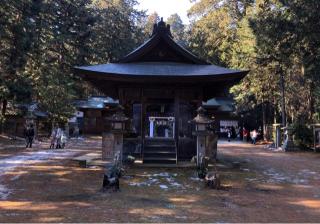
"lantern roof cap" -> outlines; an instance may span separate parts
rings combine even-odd
[[[197,115],[194,119],[190,121],[191,123],[200,124],[210,124],[214,122],[214,120],[209,118],[206,114],[206,110],[201,106],[197,109]]]
[[[115,122],[124,122],[128,120],[128,117],[125,116],[124,111],[124,107],[120,105],[118,105],[115,110],[115,113],[112,115],[106,118],[108,121]]]

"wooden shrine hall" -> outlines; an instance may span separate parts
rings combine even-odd
[[[127,132],[124,136],[124,141],[128,140],[134,143],[133,151],[140,153],[144,163],[178,162],[176,160],[184,160],[192,158],[196,153],[196,138],[192,134],[192,126],[189,122],[196,114],[197,109],[202,103],[214,97],[225,96],[229,88],[240,81],[248,72],[219,67],[202,60],[175,42],[170,31],[170,26],[165,24],[162,20],[155,25],[151,37],[143,44],[117,62],[90,66],[76,67],[75,73],[112,98],[118,99],[120,104],[125,108],[125,115],[130,118],[126,125]]]

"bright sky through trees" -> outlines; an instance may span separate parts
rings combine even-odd
[[[191,7],[193,3],[190,3],[190,0],[139,0],[137,1],[141,4],[137,8],[144,10],[148,10],[147,13],[150,14],[156,11],[160,17],[163,17],[165,21],[169,16],[177,12],[185,24],[189,24],[189,20],[187,16],[187,10]]]

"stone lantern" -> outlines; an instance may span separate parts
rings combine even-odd
[[[195,125],[195,130],[193,133],[193,135],[197,136],[197,164],[198,166],[202,155],[203,156],[208,156],[206,152],[208,151],[207,148],[207,137],[212,136],[215,134],[209,126],[213,124],[214,120],[209,118],[205,113],[206,111],[202,106],[197,109],[197,115],[194,119],[189,122]]]
[[[123,111],[125,111],[123,107],[119,105],[116,109],[116,112],[111,116],[106,118],[107,121],[111,123],[111,128],[110,133],[107,134],[103,136],[103,151],[102,156],[105,160],[108,156],[113,159],[116,154],[119,154],[120,163],[122,161],[123,147],[123,135],[126,131],[125,127],[125,123],[128,119],[125,115]]]

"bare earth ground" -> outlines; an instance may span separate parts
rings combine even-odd
[[[194,170],[183,168],[177,169],[135,168],[127,169],[125,176],[121,180],[121,192],[111,193],[100,193],[103,171],[100,167],[81,168],[69,159],[85,152],[99,150],[101,139],[97,137],[91,137],[80,140],[72,140],[64,150],[48,150],[48,145],[44,143],[37,144],[35,149],[24,149],[22,142],[0,139],[0,222],[221,222],[320,222],[320,154],[310,153],[293,153],[273,152],[266,149],[262,146],[253,146],[248,144],[220,142],[219,147],[219,170],[222,177],[223,189],[218,191],[206,188],[202,182],[195,178]],[[233,168],[233,162],[240,162],[240,167]]]

